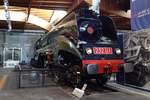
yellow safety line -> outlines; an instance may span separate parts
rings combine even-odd
[[[5,75],[5,77],[4,75],[2,79],[0,79],[0,90],[4,88],[5,83],[8,76],[9,75]]]

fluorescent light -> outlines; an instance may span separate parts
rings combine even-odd
[[[55,10],[50,22],[51,23],[55,22],[54,21],[62,19],[67,13],[66,11],[60,10]]]

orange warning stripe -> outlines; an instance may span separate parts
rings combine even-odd
[[[9,75],[5,75],[5,77],[4,75],[2,79],[0,79],[0,90],[4,88],[5,83],[8,76]]]

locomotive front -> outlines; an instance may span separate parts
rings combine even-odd
[[[84,76],[88,78],[91,77],[92,77],[96,78],[98,83],[103,84],[105,84],[110,77],[111,74],[114,73],[118,72],[119,65],[123,63],[123,52],[121,47],[119,47],[119,45],[117,41],[117,32],[115,26],[113,22],[109,17],[105,16],[100,16],[93,12],[93,11],[83,9],[76,15],[78,29],[79,35],[79,39],[78,43],[79,49],[82,55],[82,69],[84,73]]]

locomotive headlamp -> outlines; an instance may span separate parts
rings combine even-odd
[[[118,48],[116,48],[115,51],[117,55],[121,54],[121,50]]]
[[[86,48],[86,53],[88,54],[92,54],[92,49],[90,48]]]
[[[91,35],[94,33],[94,29],[92,24],[88,21],[83,21],[80,26],[79,28],[80,32],[86,32]]]
[[[93,27],[89,26],[88,28],[87,26],[87,30],[88,34],[93,34],[94,32],[94,31]]]

